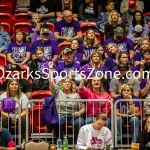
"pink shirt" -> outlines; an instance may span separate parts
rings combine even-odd
[[[100,112],[107,113],[105,114],[110,115],[111,109],[111,104],[107,102],[91,102],[87,102],[87,113],[88,117],[91,116],[93,116],[93,111],[94,113],[94,117],[95,116]],[[103,92],[99,94],[95,92],[90,90],[91,89],[85,88],[78,88],[78,93],[80,97],[80,98],[84,99],[88,99],[88,101],[90,101],[90,99],[99,99],[101,101],[101,99],[106,99],[111,100],[111,96],[106,92]],[[94,111],[93,110],[94,107]]]

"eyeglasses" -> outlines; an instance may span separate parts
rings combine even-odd
[[[70,18],[74,15],[67,15],[69,16],[65,16],[63,17],[69,18],[70,16]]]

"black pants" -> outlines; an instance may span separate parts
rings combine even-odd
[[[21,134],[23,139],[27,138],[26,137],[26,116],[22,116],[24,117],[21,117]],[[2,117],[2,125],[4,128],[8,128],[8,118],[3,116]],[[14,126],[14,123],[13,125],[12,120],[13,119],[9,118],[9,126]],[[16,125],[18,125],[18,121],[17,120]]]

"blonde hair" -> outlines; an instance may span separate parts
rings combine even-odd
[[[11,79],[9,80],[8,81],[6,91],[7,98],[8,97],[13,97],[11,95],[10,88],[9,87],[11,83],[15,81],[16,82],[18,83],[17,98],[19,102],[22,94],[20,86],[19,81],[18,79]]]
[[[87,35],[90,30],[95,31],[93,29],[89,28],[86,32],[86,34],[84,36],[84,42],[83,40],[84,44],[84,47],[87,48],[88,48],[88,44],[87,39],[88,41]],[[96,39],[96,35],[94,39],[93,45],[94,49],[97,45],[98,43],[97,37]]]
[[[140,45],[140,49],[141,49],[143,41],[146,41],[144,40],[148,41],[149,49],[150,47],[150,42],[149,38],[143,38]]]
[[[132,85],[128,84],[125,84],[121,85],[121,93],[122,95],[122,91],[126,88],[130,88],[130,89],[133,94],[133,89]]]
[[[108,43],[106,47],[106,52],[109,56],[113,55],[109,52],[108,47],[110,45],[112,45],[116,47],[117,50],[117,45],[114,43]]]
[[[112,24],[112,15],[115,11],[118,15],[118,24],[121,24],[122,22],[121,16],[120,15],[118,11],[116,10],[112,10],[110,14],[109,13],[108,22],[111,26]]]
[[[70,4],[69,2],[70,6],[69,4],[69,10],[72,11],[73,6],[72,8],[73,3],[72,5],[72,0],[70,0]],[[63,12],[65,9],[65,5],[64,0],[62,0],[62,8]]]
[[[66,79],[69,79],[70,84],[71,82],[71,87],[70,92],[72,93],[76,93],[76,88],[77,88],[75,83],[68,77],[66,77],[66,78],[61,80],[61,81],[58,85],[63,92],[64,92],[63,86],[63,82],[64,83]]]
[[[36,54],[38,50],[39,51],[43,52],[44,55],[44,49],[40,47],[37,47],[36,52]]]

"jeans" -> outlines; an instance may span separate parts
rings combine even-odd
[[[66,116],[61,116],[60,119],[60,135],[59,132],[59,126],[55,127],[54,126],[54,131],[56,135],[56,139],[58,139],[59,136],[63,141],[63,127],[66,125],[70,125],[74,127],[74,142],[76,145],[79,130],[81,126],[82,127],[84,124],[84,119],[81,117],[74,117],[74,119],[72,115],[66,115],[68,116],[64,115]]]
[[[85,121],[85,124],[89,124],[94,122],[94,117],[92,116],[88,117],[87,118]],[[111,118],[110,120],[109,116],[106,122],[106,128],[107,126],[110,130],[111,126],[110,128],[111,122]]]
[[[24,117],[21,117],[21,134],[23,139],[27,138],[26,137],[26,116],[22,116]],[[2,117],[2,125],[4,128],[8,128],[8,118],[3,116]],[[10,126],[14,125],[12,122],[12,120],[13,119],[9,118],[9,124]],[[18,125],[18,122],[15,124]],[[17,129],[18,131],[18,128]]]
[[[131,127],[132,141],[132,142],[136,142],[137,140],[140,127],[140,121],[138,117],[132,117],[131,119],[130,117],[129,123]],[[117,140],[120,141],[121,141],[121,133],[122,135],[121,131],[122,125],[124,122],[124,121],[121,117],[117,117]],[[135,128],[134,127],[135,125]],[[134,131],[135,130],[135,133]]]

